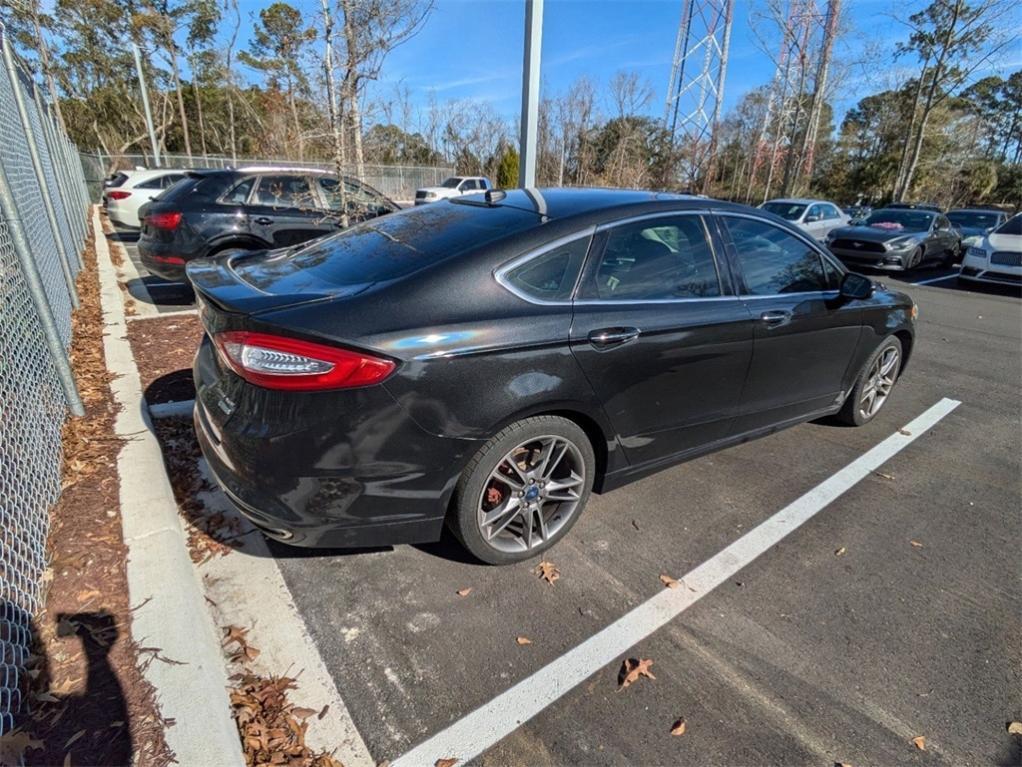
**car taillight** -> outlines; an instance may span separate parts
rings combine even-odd
[[[117,200],[122,200],[127,198],[131,196],[131,192],[118,190],[108,191],[107,195],[110,199]]]
[[[381,382],[395,369],[393,361],[358,352],[292,338],[263,333],[244,331],[227,331],[214,335],[214,341],[225,363],[236,373],[251,384],[271,389],[298,391],[311,391],[359,387]]]
[[[153,213],[149,214],[145,217],[145,221],[154,228],[160,229],[173,230],[178,226],[182,218],[182,212],[166,212],[164,213]]]

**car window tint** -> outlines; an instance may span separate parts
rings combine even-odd
[[[826,279],[827,289],[832,290],[836,290],[840,288],[843,275],[833,263],[826,258],[822,258]]]
[[[247,201],[255,180],[253,176],[243,180],[233,188],[225,198],[226,202],[237,204],[243,204]]]
[[[587,297],[605,300],[655,300],[720,296],[719,277],[701,218],[695,215],[649,219],[616,227],[610,230],[603,253],[586,292]]]
[[[588,248],[590,237],[585,236],[552,249],[510,270],[505,274],[504,279],[522,293],[537,299],[551,301],[560,301],[569,299],[577,279],[578,273]]]
[[[345,192],[349,209],[354,205],[361,206],[379,206],[384,204],[382,199],[361,185],[345,180]],[[328,177],[322,177],[317,179],[319,185],[325,196],[328,209],[333,210],[341,210],[341,197],[339,184],[336,178]]]
[[[161,180],[161,184],[162,188],[168,188],[172,186],[185,177],[181,174],[171,174],[164,176]]]
[[[807,218],[810,217],[814,217],[818,219],[822,219],[823,215],[823,206],[816,204],[818,205],[812,205],[809,209]]]
[[[272,176],[268,175],[260,178],[255,195],[254,204],[277,207],[308,208],[318,207],[318,200],[314,198],[307,178],[300,176],[290,176],[286,175]]]
[[[724,221],[735,247],[742,270],[748,293],[754,295],[769,295],[827,290],[827,281],[823,271],[820,255],[804,241],[771,224],[753,219],[725,216]]]
[[[140,189],[157,189],[164,188],[161,177],[158,177],[150,179],[135,184],[134,187]]]
[[[828,219],[837,219],[841,217],[841,214],[837,207],[833,205],[824,206],[826,217]]]

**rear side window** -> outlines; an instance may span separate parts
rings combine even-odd
[[[506,272],[503,277],[507,283],[523,294],[536,299],[547,301],[564,301],[570,299],[589,245],[591,237],[585,236],[551,249]]]
[[[319,208],[318,199],[313,194],[307,178],[303,176],[275,175],[269,175],[260,177],[252,204],[276,207],[299,208]]]
[[[142,189],[160,189],[165,188],[162,177],[156,177],[139,183],[135,185],[135,188]]]
[[[227,173],[213,173],[211,174],[188,174],[181,182],[170,187],[160,197],[161,201],[183,200],[186,196],[193,195],[213,200],[220,196],[234,176]]]
[[[398,278],[451,257],[455,257],[499,239],[513,236],[538,224],[537,214],[503,206],[489,207],[462,205],[429,205],[411,208],[355,225],[338,234],[318,239],[294,251],[256,256],[240,261],[233,267],[242,278],[259,289],[271,289],[275,292],[361,285]]]
[[[811,246],[793,235],[767,222],[724,215],[723,220],[734,244],[741,267],[747,292],[752,295],[769,295],[821,291],[828,290],[828,280],[824,272],[821,257]]]
[[[661,217],[618,226],[610,231],[603,253],[586,290],[586,297],[604,300],[660,300],[715,297],[721,294],[718,272],[701,217],[693,215]]]
[[[245,204],[247,201],[255,181],[254,177],[250,177],[243,180],[239,183],[225,196],[224,201],[233,204]]]

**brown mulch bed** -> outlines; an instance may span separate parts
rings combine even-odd
[[[151,404],[188,400],[194,398],[195,393],[191,370],[192,362],[203,334],[202,326],[196,314],[131,320],[128,324],[128,336],[141,378],[141,383],[146,400]]]
[[[162,767],[175,761],[164,739],[165,722],[159,712],[154,689],[143,676],[143,667],[153,661],[153,651],[140,648],[131,638],[132,606],[129,601],[125,569],[127,550],[122,538],[116,461],[121,445],[113,430],[115,411],[102,346],[103,324],[95,253],[90,244],[84,255],[85,267],[77,278],[82,307],[74,314],[73,366],[87,415],[69,420],[64,429],[64,471],[62,496],[51,512],[51,527],[48,543],[52,576],[43,610],[36,618],[34,630],[33,689],[29,692],[23,726],[36,741],[26,752],[27,765],[120,765],[132,763],[146,767]]]

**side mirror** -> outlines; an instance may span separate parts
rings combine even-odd
[[[856,299],[860,300],[869,298],[873,295],[874,287],[872,280],[860,274],[849,272],[843,278],[840,288],[840,296],[847,299]]]
[[[822,216],[818,214],[811,214],[806,217],[805,221],[808,223],[813,223],[822,220]]]

